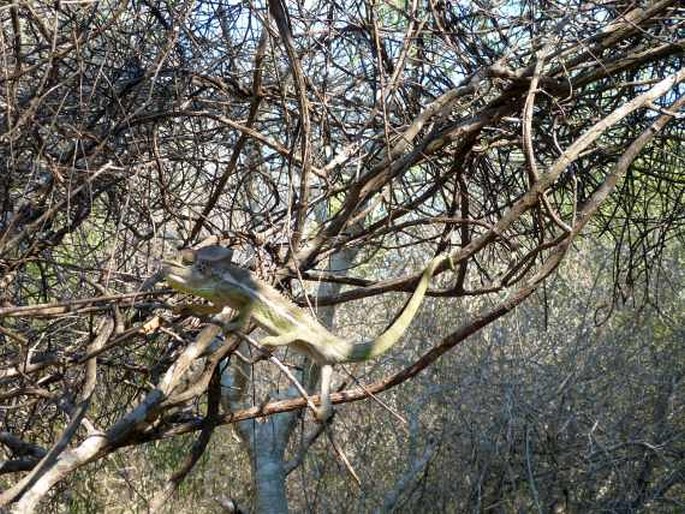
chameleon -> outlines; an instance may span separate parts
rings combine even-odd
[[[295,304],[272,286],[259,279],[249,270],[232,263],[232,250],[218,245],[211,245],[195,250],[189,249],[183,250],[181,263],[165,260],[162,272],[167,283],[175,290],[204,298],[218,308],[229,307],[237,311],[237,316],[223,326],[224,333],[242,330],[251,319],[269,334],[259,342],[267,348],[289,345],[292,349],[309,357],[321,367],[321,384],[320,409],[315,413],[318,420],[325,420],[331,413],[330,387],[333,364],[364,361],[377,357],[392,347],[401,337],[415,316],[427,290],[431,278],[439,266],[446,262],[452,266],[449,255],[439,255],[433,258],[424,270],[415,289],[407,303],[390,326],[374,340],[363,342],[355,342],[344,339],[332,333],[314,317]]]

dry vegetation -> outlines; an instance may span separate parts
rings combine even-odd
[[[221,512],[232,499],[248,510],[282,512],[415,512],[428,504],[435,512],[673,512],[685,508],[683,414],[683,229],[685,218],[683,10],[678,1],[630,2],[278,2],[115,0],[92,2],[15,0],[0,9],[0,509],[82,512]],[[211,320],[178,308],[185,300],[154,281],[160,260],[210,237],[236,249],[239,259],[318,316],[351,336],[378,334],[398,309],[430,255],[450,253],[456,266],[434,278],[430,297],[402,344],[377,361],[337,370],[338,412],[329,431],[313,422],[290,383],[269,361],[246,365]],[[312,391],[318,371],[292,351],[277,354]],[[201,359],[190,358],[202,338],[216,336],[215,352]],[[232,397],[219,378],[237,380],[242,370],[250,380]]]

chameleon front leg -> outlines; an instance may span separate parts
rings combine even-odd
[[[225,335],[229,333],[242,331],[247,326],[254,308],[251,304],[240,309],[237,315],[228,321],[225,321],[218,316],[214,316],[213,321],[220,325]]]
[[[238,310],[238,315],[226,322],[216,318],[215,316],[214,321],[220,325],[225,336],[231,333],[239,333],[239,337],[245,338],[244,330],[247,326],[250,320],[254,307],[252,303]],[[271,354],[271,350],[264,347],[263,342],[259,344],[261,355],[257,357],[257,360],[261,360],[270,356]]]

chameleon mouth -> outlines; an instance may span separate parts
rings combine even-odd
[[[179,275],[177,275],[173,273],[167,273],[166,276],[167,281],[171,280],[171,281],[180,285],[186,285],[187,283],[186,279],[183,277]]]
[[[162,270],[166,280],[168,281],[170,280],[177,284],[184,285],[188,284],[187,275],[187,271],[185,267],[175,262],[171,261],[162,261],[163,265]]]

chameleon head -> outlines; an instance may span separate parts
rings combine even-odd
[[[163,261],[163,273],[168,284],[174,289],[200,296],[209,300],[213,300],[217,290],[217,285],[220,281],[219,272],[223,263],[231,263],[232,250],[219,246],[209,246],[194,250],[183,250],[181,254],[182,263],[167,260]]]

